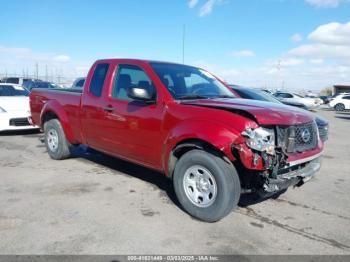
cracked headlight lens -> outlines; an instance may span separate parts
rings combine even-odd
[[[243,134],[242,135],[247,138],[246,144],[252,149],[262,152],[265,152],[271,155],[273,155],[275,151],[275,133],[273,129],[269,129],[260,127],[259,128],[253,129],[250,128],[241,133]]]

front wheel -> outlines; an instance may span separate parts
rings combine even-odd
[[[45,142],[46,148],[48,153],[52,159],[58,160],[62,160],[70,157],[71,153],[70,149],[70,145],[68,141],[66,139],[65,134],[59,120],[55,119],[51,119],[44,124]]]
[[[335,105],[335,110],[339,112],[342,111],[346,110],[345,109],[345,105],[340,103]]]
[[[191,150],[182,156],[177,163],[174,172],[173,180],[175,192],[180,203],[185,210],[194,217],[207,222],[214,222],[219,220],[227,215],[237,206],[240,196],[241,189],[239,177],[233,165],[225,161],[221,158],[213,154],[199,150]]]

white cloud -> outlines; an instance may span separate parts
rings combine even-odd
[[[211,14],[215,6],[223,3],[223,0],[207,0],[205,4],[200,8],[199,15],[201,17]]]
[[[350,22],[343,24],[334,22],[318,26],[314,31],[309,34],[308,38],[310,41],[309,43],[299,46],[289,51],[288,51],[287,55],[291,57],[303,57],[308,58],[313,60],[328,59],[338,60],[343,62],[350,59]]]
[[[16,63],[37,62],[44,63],[67,62],[71,59],[68,55],[57,55],[50,53],[36,52],[28,48],[8,47],[0,46],[0,63],[4,64],[5,62],[4,61],[10,62],[11,64]]]
[[[313,44],[308,44],[302,45],[289,51],[288,54],[292,56],[304,57],[308,57],[318,59],[322,58],[323,59],[327,58],[334,59],[349,59],[350,57],[350,46],[332,45],[320,44],[317,43]]]
[[[324,63],[324,59],[311,59],[310,58],[309,63],[314,64],[323,64]]]
[[[199,15],[202,17],[209,14],[213,11],[214,6],[216,2],[216,0],[208,0],[200,9]]]
[[[70,57],[66,55],[58,55],[54,57],[53,60],[57,62],[62,62],[62,63],[70,61]]]
[[[206,16],[211,14],[216,6],[226,3],[228,3],[229,0],[205,0],[204,4],[200,5],[198,13],[199,16],[202,17]],[[194,8],[198,6],[200,2],[199,0],[188,0],[188,4],[189,8]]]
[[[295,66],[300,65],[304,63],[304,60],[300,59],[292,58],[289,58],[281,60],[281,66]]]
[[[189,0],[188,4],[190,8],[193,8],[197,5],[198,1],[199,0]]]
[[[302,41],[302,36],[299,34],[297,33],[291,36],[291,40],[294,42],[298,42]]]
[[[0,75],[2,76],[6,74],[9,75],[22,75],[26,74],[31,75],[35,75],[36,68],[36,64],[38,64],[39,71],[39,75],[44,79],[46,72],[46,67],[49,76],[58,75],[67,77],[71,77],[80,76],[80,73],[83,71],[79,66],[83,67],[86,65],[78,65],[74,62],[71,59],[68,55],[64,54],[59,54],[44,52],[38,52],[28,48],[0,46]],[[49,80],[53,80],[57,81],[57,78],[49,78]]]
[[[235,68],[211,65],[201,63],[203,67],[217,75],[227,82],[246,86],[257,87],[279,88],[284,87],[291,90],[319,90],[325,87],[334,85],[335,83],[350,84],[350,43],[348,39],[350,36],[348,29],[348,23],[343,24],[339,23],[333,23],[320,26],[310,33],[307,39],[307,43],[300,44],[296,47],[288,51],[276,58],[267,60],[261,67],[235,67]],[[249,58],[249,50],[243,50],[230,53],[233,56],[239,56],[245,53]]]
[[[338,7],[338,5],[343,1],[339,0],[305,0],[307,3],[313,6],[320,7],[329,7],[333,8]]]
[[[282,58],[275,59],[271,59],[266,61],[265,65],[268,67],[277,68],[296,66],[304,64],[304,60],[302,59],[295,58],[291,57],[280,57]]]
[[[350,45],[350,22],[343,24],[335,22],[331,23],[319,26],[316,30],[309,34],[308,38],[312,41],[325,44],[334,45]]]
[[[249,50],[242,50],[238,51],[235,51],[231,53],[232,56],[237,57],[254,57],[255,55],[255,53],[253,51]]]

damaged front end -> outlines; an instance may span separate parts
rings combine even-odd
[[[310,123],[291,126],[277,126],[261,127],[254,129],[250,128],[242,132],[243,139],[232,146],[232,152],[241,162],[238,167],[243,188],[248,192],[255,191],[263,195],[273,194],[292,186],[300,186],[312,178],[321,166],[321,156],[320,152],[314,154],[310,156],[293,161],[288,161],[291,154],[295,157],[309,151],[315,151],[319,146],[320,140],[316,123],[312,122]]]

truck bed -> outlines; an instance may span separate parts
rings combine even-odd
[[[32,120],[34,124],[40,126],[43,130],[42,117],[41,113],[46,111],[42,109],[48,105],[49,103],[51,107],[57,108],[57,110],[63,110],[67,117],[66,121],[70,126],[74,140],[78,143],[81,141],[80,124],[80,106],[81,102],[82,90],[74,89],[33,89],[30,94],[30,100],[31,114]]]

